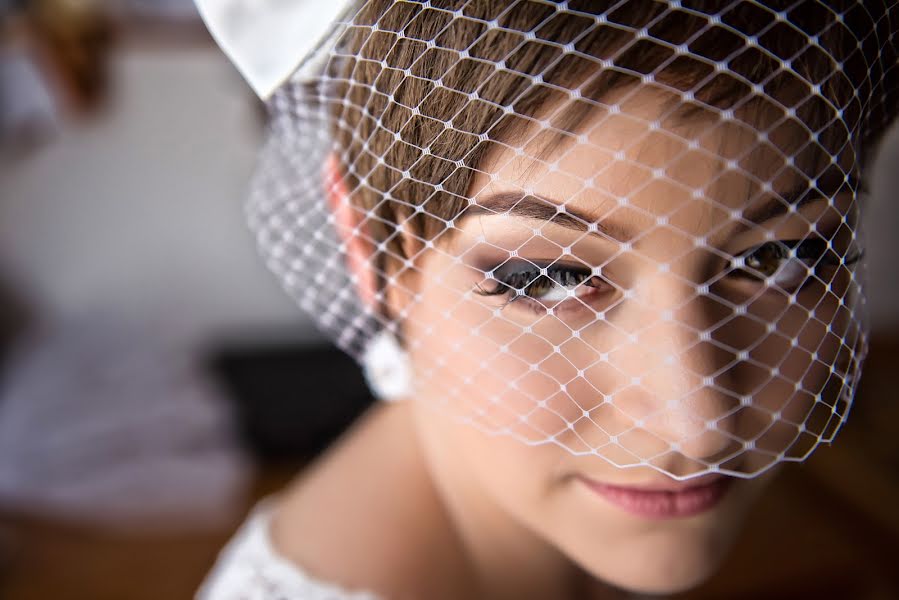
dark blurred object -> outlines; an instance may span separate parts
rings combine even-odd
[[[109,89],[109,52],[113,37],[113,25],[104,3],[96,0],[18,0],[0,4],[0,148],[5,156],[18,158],[43,145],[56,135],[65,116],[92,114],[104,105]]]
[[[311,457],[318,453],[354,420],[373,400],[359,367],[350,357],[335,348],[324,346],[277,346],[248,349],[221,350],[212,361],[212,368],[231,393],[235,401],[238,420],[242,427],[246,442],[258,458],[265,460],[279,460]]]
[[[857,422],[854,429],[865,432],[864,437],[868,455],[873,462],[882,462],[899,483],[899,387],[896,380],[896,370],[899,365],[899,331],[892,337],[880,335],[872,342],[872,351],[867,359],[860,384],[860,389],[858,395],[861,400],[854,407],[849,420]]]
[[[0,277],[0,381],[2,383],[4,368],[13,346],[27,328],[32,318],[31,312],[22,298],[13,288]]]
[[[46,54],[54,75],[63,89],[69,105],[77,111],[84,112],[96,109],[101,105],[109,86],[108,75],[108,54],[113,38],[112,22],[105,9],[105,4],[97,0],[30,0],[25,3],[27,19],[35,36]]]

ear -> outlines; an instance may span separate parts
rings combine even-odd
[[[335,228],[346,249],[346,266],[355,281],[358,295],[365,307],[373,311],[377,311],[378,305],[376,300],[377,282],[372,261],[374,251],[364,221],[364,216],[350,204],[346,183],[341,174],[337,157],[331,153],[325,163],[324,172],[327,198],[334,220]]]

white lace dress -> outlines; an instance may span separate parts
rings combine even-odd
[[[196,600],[380,600],[373,594],[361,591],[351,592],[330,583],[314,579],[276,552],[268,535],[273,506],[271,500],[265,500],[257,506],[237,533],[220,554],[216,564],[197,594]]]

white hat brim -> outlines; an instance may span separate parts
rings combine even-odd
[[[260,98],[266,99],[296,71],[298,67],[327,37],[338,20],[354,2],[350,0],[195,0],[198,10],[213,37]]]

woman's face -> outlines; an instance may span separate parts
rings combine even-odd
[[[801,172],[807,138],[799,125],[781,122],[760,137],[755,129],[702,116],[683,121],[664,117],[661,99],[647,90],[619,103],[620,112],[593,115],[578,139],[553,144],[542,136],[488,157],[470,192],[478,208],[454,223],[455,231],[422,257],[417,276],[397,297],[405,301],[404,335],[417,378],[418,421],[438,478],[448,488],[475,484],[488,503],[598,577],[626,588],[665,592],[692,586],[711,574],[736,531],[740,518],[767,477],[749,480],[715,475],[714,469],[755,475],[784,457],[801,457],[838,424],[844,407],[837,402],[860,333],[851,315],[854,203],[838,167],[823,172],[813,183]]]

